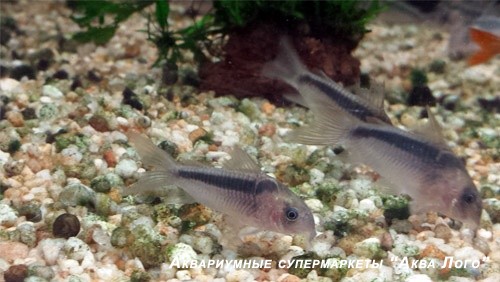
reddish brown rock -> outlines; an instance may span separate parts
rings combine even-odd
[[[279,39],[285,34],[290,33],[277,28],[274,24],[258,23],[229,33],[229,40],[223,48],[224,60],[215,63],[207,62],[200,66],[199,74],[201,81],[200,89],[205,90],[213,90],[219,95],[231,94],[239,97],[258,96],[263,96],[275,102],[282,102],[281,94],[293,91],[289,86],[282,82],[265,78],[260,75],[263,65],[275,58],[278,52]],[[293,43],[304,63],[311,69],[320,70],[337,82],[341,82],[345,85],[352,85],[359,77],[360,61],[350,54],[357,44],[351,40],[344,40],[340,38],[315,38],[309,35],[303,35],[298,32],[293,32],[299,34],[291,36]]]

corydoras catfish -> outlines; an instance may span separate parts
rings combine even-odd
[[[136,149],[145,167],[153,170],[145,172],[133,186],[125,191],[126,194],[137,194],[145,191],[154,192],[163,192],[176,200],[178,204],[193,202],[197,202],[217,211],[225,214],[243,225],[255,227],[261,230],[268,230],[286,234],[298,234],[304,236],[310,242],[316,235],[313,216],[311,211],[299,197],[292,193],[289,188],[262,172],[256,162],[240,148],[234,148],[231,159],[224,164],[227,169],[210,167],[198,165],[185,165],[177,163],[164,151],[155,146],[149,139],[137,133],[131,132],[126,135]],[[177,186],[183,190],[179,190],[171,186]]]
[[[362,121],[377,123],[384,123],[391,124],[390,120],[383,108],[384,98],[383,91],[377,91],[373,93],[366,92],[361,92],[360,95],[355,95],[325,75],[318,75],[310,71],[301,62],[289,39],[285,37],[280,40],[278,55],[273,61],[265,65],[261,73],[267,77],[282,80],[296,89],[301,94],[295,93],[285,94],[285,98],[303,106],[309,107],[308,102],[301,97],[307,96],[309,92],[314,92],[328,97],[331,101],[337,105],[337,108]]]
[[[393,193],[410,195],[413,201],[411,205],[413,212],[434,211],[461,221],[473,229],[477,229],[482,209],[482,200],[462,161],[447,147],[442,138],[439,126],[428,109],[429,120],[427,124],[414,132],[410,132],[385,124],[371,124],[363,122],[338,110],[338,106],[323,95],[312,94],[304,97],[314,115],[314,120],[310,125],[291,132],[288,140],[304,144],[317,145],[326,145],[339,144],[345,147],[351,162],[366,164],[381,175],[389,183]]]

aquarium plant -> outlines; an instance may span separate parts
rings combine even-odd
[[[366,24],[383,9],[377,0],[369,1],[348,0],[310,1],[299,0],[289,1],[239,1],[223,0],[213,1],[213,7],[207,14],[194,18],[190,26],[178,30],[169,26],[170,3],[166,0],[123,1],[97,0],[95,1],[68,1],[68,5],[74,10],[71,18],[83,29],[72,37],[77,41],[103,44],[110,40],[121,23],[135,13],[141,13],[148,18],[147,26],[137,30],[147,33],[148,39],[158,48],[158,57],[155,64],[166,63],[171,66],[183,59],[185,51],[193,52],[195,61],[200,65],[201,89],[213,89],[220,94],[230,93],[243,96],[266,95],[276,92],[269,81],[262,81],[259,70],[264,62],[272,59],[277,48],[277,38],[286,34],[294,37],[296,42],[306,42],[301,54],[311,53],[306,50],[319,50],[312,58],[306,54],[304,59],[308,65],[325,62],[324,57],[336,56],[335,64],[331,70],[332,61],[329,68],[319,65],[315,68],[323,69],[325,73],[336,80],[349,84],[358,79],[359,73],[359,62],[350,55],[363,35],[367,31]],[[223,57],[222,61],[215,63],[206,60],[205,53]],[[222,52],[214,52],[216,44]],[[340,70],[341,61],[345,67]],[[346,62],[351,68],[345,68]]]

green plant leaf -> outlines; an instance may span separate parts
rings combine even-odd
[[[157,0],[156,3],[156,19],[162,30],[165,30],[168,25],[169,5],[169,3],[165,0]]]
[[[88,31],[80,32],[79,32],[73,35],[73,39],[74,39],[78,41],[86,43],[89,42],[93,42],[99,45],[101,45],[107,43],[113,36],[116,30],[116,26],[106,26],[104,27],[90,27],[86,30]]]

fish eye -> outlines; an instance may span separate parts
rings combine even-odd
[[[463,193],[461,197],[461,200],[467,204],[471,204],[475,202],[476,200],[476,196],[473,192],[467,191]]]
[[[298,218],[299,214],[298,210],[295,208],[291,207],[287,207],[285,210],[285,215],[288,221],[294,221]]]

